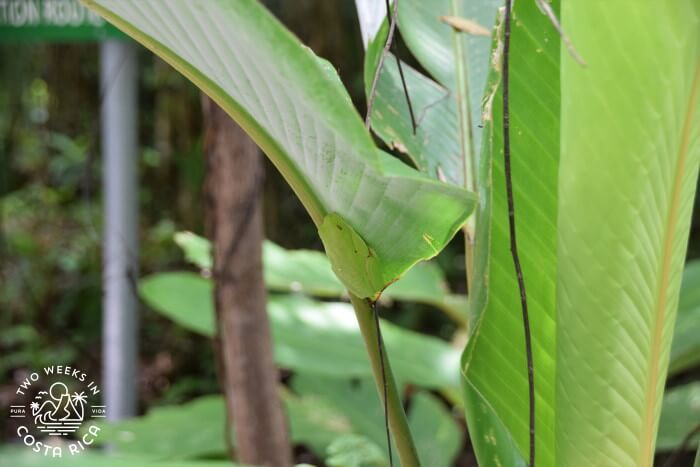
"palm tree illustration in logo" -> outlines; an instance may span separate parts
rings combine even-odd
[[[61,382],[54,382],[48,392],[42,391],[34,398],[40,401],[43,399],[43,394],[48,394],[49,398],[40,403],[35,400],[30,405],[36,426],[42,431],[55,431],[55,427],[60,426],[66,428],[78,428],[84,417],[84,407],[86,400],[86,396],[84,392],[70,394],[66,385]]]

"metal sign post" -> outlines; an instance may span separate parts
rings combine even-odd
[[[136,47],[123,34],[74,0],[0,0],[0,42],[56,42],[101,41],[101,110],[104,222],[103,249],[103,378],[104,402],[108,419],[116,420],[135,415],[137,407],[138,329],[138,306],[135,287],[138,267],[137,174],[137,74]]]
[[[109,39],[101,44],[102,130],[103,169],[102,174],[104,215],[103,250],[103,383],[108,419],[116,420],[135,415],[137,407],[138,323],[138,305],[136,291],[136,282],[138,266],[138,226],[137,209],[138,195],[137,172],[137,51],[133,43]]]

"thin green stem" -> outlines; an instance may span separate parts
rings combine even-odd
[[[402,467],[420,467],[416,448],[412,438],[401,400],[386,352],[381,349],[379,343],[381,339],[377,332],[372,304],[369,300],[360,298],[350,292],[350,297],[365,344],[371,364],[374,378],[380,398],[386,410],[390,431],[394,441]]]
[[[472,191],[476,191],[475,169],[476,165],[473,144],[473,137],[471,127],[471,118],[470,111],[468,74],[466,60],[466,52],[463,39],[461,32],[453,28],[453,46],[455,66],[456,90],[456,96],[459,120],[460,138],[460,151],[463,164],[464,187],[468,190]],[[450,3],[450,15],[456,17],[460,17],[459,0],[452,0]]]
[[[472,135],[467,66],[466,61],[466,53],[461,32],[453,29],[453,44],[456,79],[456,96],[459,119],[460,149],[463,166],[464,186],[468,191],[476,192],[476,161]],[[463,229],[465,240],[465,252],[467,279],[468,286],[473,282],[473,267],[475,232],[475,214],[471,214]],[[458,0],[451,0],[450,5],[450,15],[456,17],[461,15]]]

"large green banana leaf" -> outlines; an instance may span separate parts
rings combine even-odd
[[[559,42],[557,34],[532,1],[517,1],[515,5],[510,57],[510,103],[512,171],[519,251],[526,285],[532,332],[536,396],[536,449],[538,466],[555,466],[554,402],[556,309],[557,189],[559,153]],[[480,207],[477,213],[475,275],[470,301],[471,336],[463,357],[465,402],[471,439],[481,465],[524,465],[529,452],[528,442],[529,422],[527,369],[520,299],[509,244],[507,203],[503,169],[502,128],[502,101],[500,91],[494,96],[488,96],[484,108],[485,129],[479,176]],[[492,95],[500,82],[502,31],[502,25],[497,30],[492,72],[488,86]]]
[[[474,196],[460,189],[428,178],[377,149],[331,65],[316,56],[273,18],[263,7],[253,0],[203,0],[195,2],[184,0],[84,0],[86,4],[179,70],[219,104],[245,129],[279,169],[304,204],[317,226],[336,273],[353,293],[360,297],[375,297],[416,262],[436,255],[461,226],[472,208]]]
[[[533,2],[516,2],[511,47],[511,123],[513,170],[518,236],[532,323],[536,395],[537,466],[651,465],[661,403],[700,156],[700,81],[700,4],[691,0],[676,2],[674,6],[628,0],[615,2],[563,2],[563,27],[588,65],[580,66],[563,47],[561,71],[559,65],[560,43],[554,28]],[[479,193],[484,204],[477,214],[477,275],[472,294],[473,332],[463,358],[467,414],[472,439],[482,465],[522,465],[528,454],[528,408],[522,320],[510,255],[502,175],[499,94],[492,105],[495,129],[486,124]]]
[[[652,0],[618,0],[613,2],[593,1],[563,1],[562,24],[588,66],[582,67],[569,57],[562,57],[562,156],[559,187],[559,245],[556,418],[557,465],[576,466],[591,465],[652,466],[655,440],[668,364],[700,158],[700,3],[695,0],[681,0],[660,3]]]

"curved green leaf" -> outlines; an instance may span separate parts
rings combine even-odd
[[[386,58],[378,80],[371,118],[372,129],[389,146],[407,155],[417,168],[431,177],[458,185],[463,185],[464,170],[459,143],[459,127],[455,95],[451,91],[435,82],[402,61],[402,67],[417,127],[414,135],[409,110],[395,57],[390,53]],[[366,94],[370,93],[372,84],[381,53],[386,41],[388,32],[387,21],[371,40],[367,48],[364,64],[364,77]]]
[[[513,171],[519,242],[532,323],[536,395],[537,465],[647,465],[651,463],[689,221],[700,155],[697,100],[699,47],[698,8],[686,0],[676,9],[629,3],[567,2],[563,25],[588,64],[584,69],[566,54],[561,78],[562,166],[557,172],[559,125],[558,37],[548,19],[531,3],[516,3],[511,46],[511,124]],[[484,161],[501,150],[498,127],[492,141],[486,141],[480,182],[484,204],[477,220],[477,245],[483,245],[476,259],[477,275],[472,293],[473,334],[463,357],[467,413],[475,434],[475,447],[483,463],[490,463],[494,454],[504,464],[511,435],[521,454],[527,456],[527,391],[520,308],[508,246],[501,158]],[[648,53],[660,43],[674,43],[673,52]],[[497,94],[492,106],[495,123],[500,124],[500,98]],[[489,422],[494,428],[495,446],[487,446],[478,435],[487,440]],[[488,409],[485,417],[478,419],[479,402]]]
[[[194,2],[183,0],[85,0],[86,4],[172,65],[208,94],[237,121],[265,152],[290,184],[319,227],[329,213],[335,213],[345,220],[377,255],[377,268],[386,282],[357,294],[362,297],[374,296],[418,261],[434,256],[449,241],[465,220],[473,204],[473,196],[462,190],[428,179],[376,148],[332,66],[304,47],[261,6],[253,0],[210,0]],[[331,258],[345,245],[325,244]],[[426,244],[425,234],[433,240]],[[345,283],[354,293],[353,285]]]
[[[468,379],[464,381],[466,395],[465,400],[465,409],[468,415],[468,426],[471,442],[475,449],[477,457],[482,464],[492,463],[496,465],[515,467],[527,467],[527,463],[512,437],[508,429],[484,396],[480,394],[476,388],[472,386]]]
[[[515,1],[510,57],[510,108],[512,175],[520,257],[527,293],[532,335],[536,395],[536,457],[538,466],[555,466],[554,438],[555,320],[557,257],[557,206],[559,146],[559,41],[557,33],[534,3]],[[475,275],[470,301],[471,336],[462,360],[468,425],[479,461],[484,465],[520,465],[529,455],[529,413],[527,371],[521,303],[509,244],[507,199],[504,178],[502,132],[502,99],[500,91],[493,97],[489,97],[484,107],[485,129],[479,173],[480,206],[476,217],[476,255],[474,263]],[[500,81],[500,56],[491,61],[498,66],[489,80],[490,93],[497,89]],[[499,28],[494,49],[500,50],[501,32]]]
[[[455,32],[439,19],[441,15],[460,15],[463,10],[490,28],[494,22],[498,0],[462,1],[439,0],[429,1],[405,0],[399,3],[399,25],[402,36],[419,61],[436,77],[438,83],[403,62],[402,66],[418,129],[413,133],[409,111],[395,58],[391,55],[386,58],[377,85],[372,117],[372,128],[388,145],[408,155],[420,170],[435,178],[463,186],[466,171],[460,134],[461,124],[457,106],[460,98],[460,90],[457,84],[457,55],[463,60],[459,65],[465,67],[466,108],[471,107],[471,129],[465,121],[464,126],[466,145],[471,147],[470,139],[474,139],[478,146],[480,138],[481,104],[488,67],[489,39]],[[355,0],[367,51],[364,70],[365,90],[369,94],[380,56],[388,31],[388,24],[385,20],[386,11],[361,0]]]
[[[411,51],[425,68],[435,79],[456,96],[460,95],[457,68],[463,65],[466,72],[466,94],[471,124],[470,130],[474,150],[480,149],[481,135],[481,109],[489,67],[490,41],[488,37],[479,36],[456,32],[449,26],[440,20],[440,16],[454,16],[463,17],[482,25],[489,31],[495,23],[497,10],[504,3],[500,0],[402,0],[399,4],[399,21],[402,37]],[[461,49],[461,55],[455,53]]]
[[[588,66],[582,67],[566,54],[562,58],[562,160],[560,173],[559,262],[558,289],[556,441],[558,465],[651,465],[668,363],[700,157],[700,3],[694,0],[661,3],[650,0],[620,0],[613,2],[563,2],[562,25]]]
[[[408,107],[394,56],[389,54],[386,59],[377,86],[376,96],[372,113],[372,129],[391,147],[407,155],[418,169],[434,178],[462,186],[464,170],[459,145],[459,129],[455,97],[452,92],[436,83],[403,62],[402,67],[416,120],[417,128],[414,135]],[[376,68],[369,65],[372,60],[371,49],[365,59],[365,83],[368,93]],[[383,43],[375,41],[371,44],[378,50]]]

